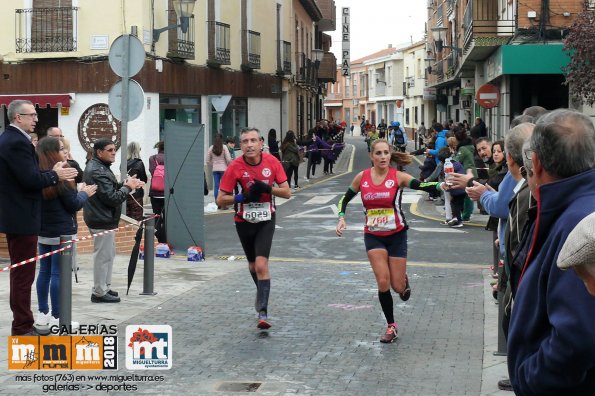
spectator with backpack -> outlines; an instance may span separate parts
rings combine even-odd
[[[164,200],[165,178],[165,164],[164,141],[160,141],[157,145],[158,153],[149,158],[149,171],[151,175],[151,183],[149,195],[153,211],[153,213],[161,216],[156,221],[156,237],[160,243],[165,243],[166,241],[165,233],[159,231],[159,229],[163,229],[164,219],[165,219]]]
[[[407,138],[407,134],[400,125],[400,122],[394,120],[391,124],[391,132],[390,137],[391,143],[398,151],[402,152],[406,152]]]

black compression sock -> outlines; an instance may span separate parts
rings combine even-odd
[[[379,300],[384,314],[388,324],[394,323],[393,305],[393,301],[392,296],[390,290],[383,292],[378,291]]]
[[[268,302],[270,290],[270,278],[265,280],[258,280],[257,289],[257,305],[256,309],[259,313],[262,312],[267,313],[268,306]]]
[[[256,286],[258,286],[258,281],[256,272],[254,272],[250,271],[250,274]]]

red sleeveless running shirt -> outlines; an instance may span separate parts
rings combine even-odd
[[[401,231],[405,228],[405,224],[403,214],[400,206],[402,193],[402,189],[399,188],[396,169],[391,167],[382,183],[375,185],[372,179],[371,168],[364,170],[360,183],[360,192],[363,205],[366,211],[366,219],[364,231],[366,233],[382,236],[391,235]]]

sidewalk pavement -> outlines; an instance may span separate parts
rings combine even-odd
[[[508,372],[506,356],[499,356],[494,354],[498,349],[498,306],[492,295],[492,288],[491,284],[494,280],[492,276],[492,271],[487,268],[484,271],[484,347],[482,377],[481,395],[500,396],[509,395],[513,395],[513,392],[499,390],[497,386],[498,381],[502,379],[508,378]],[[445,217],[443,205],[435,205],[433,201],[427,200],[427,194],[423,194],[418,203],[412,205],[411,210],[415,215],[438,221],[443,221]],[[489,216],[480,214],[476,206],[471,218],[471,222],[464,224],[463,230],[467,227],[471,227],[484,228],[488,220]]]

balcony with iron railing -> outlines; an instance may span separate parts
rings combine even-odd
[[[261,40],[260,33],[250,30],[242,30],[242,39],[246,44],[245,48],[242,54],[242,63],[241,67],[245,70],[250,70],[259,69],[261,66]]]
[[[207,64],[211,66],[227,65],[231,64],[230,53],[230,26],[231,25],[215,21],[207,21],[208,29],[208,57]]]
[[[278,63],[277,66],[277,70],[276,74],[279,76],[291,75],[292,58],[291,43],[287,41],[281,40],[277,40],[277,48],[279,52],[277,59]]]
[[[15,9],[15,44],[17,53],[37,53],[60,52],[72,52],[77,51],[76,29],[78,22],[77,14],[78,12],[78,7],[53,7],[39,8]]]
[[[432,72],[436,74],[436,81],[438,82],[442,82],[444,79],[444,72],[443,61],[441,60],[436,63],[435,68]]]
[[[296,55],[296,81],[301,83],[305,83],[307,80],[307,70],[306,55],[302,52],[297,52]]]
[[[167,57],[177,59],[195,59],[195,23],[194,14],[189,19],[188,28],[185,34],[179,26],[174,31],[170,31],[168,38],[168,46]],[[169,25],[177,25],[177,16],[175,10],[168,10],[168,19]]]
[[[463,21],[464,36],[463,43],[463,49],[467,53],[472,46],[489,47],[498,46],[506,43],[514,35],[516,28],[516,8],[510,4],[501,9],[497,6],[499,2],[488,0],[470,0],[465,10]]]

